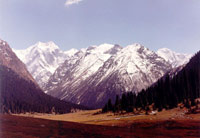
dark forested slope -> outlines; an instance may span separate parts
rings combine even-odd
[[[0,66],[0,112],[3,113],[12,113],[33,112],[38,112],[49,113],[53,112],[60,113],[65,113],[70,112],[71,108],[76,108],[80,109],[81,107],[80,106],[65,102],[57,99],[45,94],[39,87],[37,87],[35,83],[30,80],[29,81],[25,79],[21,76],[19,75],[11,69],[5,66],[1,65]]]
[[[119,99],[117,95],[117,97],[114,105],[113,106],[110,99],[103,109],[103,111],[114,110],[112,111],[120,110],[133,111],[133,109],[137,109],[140,108],[145,110],[149,110],[149,105],[153,106],[154,110],[162,110],[163,108],[168,109],[170,109],[176,107],[179,103],[183,103],[186,107],[194,106],[195,105],[197,101],[195,99],[200,97],[200,51],[193,56],[188,64],[180,71],[174,76],[172,77],[171,78],[169,74],[163,77],[150,87],[145,90],[143,90],[136,96],[133,91],[133,94],[132,92],[125,94],[123,94],[121,99]]]

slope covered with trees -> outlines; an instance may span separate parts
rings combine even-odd
[[[0,113],[18,113],[31,112],[52,113],[66,113],[71,111],[71,109],[84,109],[86,108],[77,105],[62,101],[52,97],[46,94],[38,87],[37,87],[35,83],[30,80],[25,79],[14,71],[6,66],[0,65]]]
[[[161,111],[163,109],[171,109],[177,107],[178,104],[181,103],[186,107],[194,106],[196,102],[198,101],[194,100],[200,97],[200,50],[199,52],[195,54],[196,55],[192,57],[190,61],[182,70],[178,72],[178,74],[172,77],[171,78],[168,74],[159,80],[154,84],[150,87],[145,90],[142,90],[137,96],[133,93],[135,92],[124,93],[119,100],[119,96],[116,96],[116,100],[113,106],[111,100],[108,100],[108,102],[104,107],[102,112],[113,111],[115,112],[120,110],[123,111],[131,112],[134,110],[142,109],[148,111],[150,106],[155,110]]]

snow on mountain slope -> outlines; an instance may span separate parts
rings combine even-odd
[[[73,56],[77,51],[78,53],[78,50],[73,48],[67,51],[64,51],[64,53],[70,57]]]
[[[59,89],[66,89],[71,88],[68,91],[72,92],[71,94],[73,94],[73,89],[75,89],[79,87],[81,83],[91,76],[103,65],[106,60],[116,53],[122,49],[123,48],[117,45],[103,44],[99,46],[91,46],[86,49],[83,49],[76,53],[71,59],[67,60],[57,69],[52,77],[50,77],[49,81],[45,88],[45,89],[48,93],[53,95],[57,98],[57,95],[61,95],[65,94],[61,91],[57,92],[50,92]],[[61,96],[59,96],[59,98],[64,98]]]
[[[191,55],[177,53],[165,48],[161,49],[156,53],[139,44],[130,45],[124,48],[118,45],[104,44],[98,46],[94,45],[84,49],[79,50],[73,49],[64,52],[60,50],[58,46],[51,42],[46,43],[38,42],[38,43],[24,50],[14,50],[17,55],[26,65],[29,71],[40,85],[49,95],[75,103],[93,107],[100,107],[110,98],[114,100],[116,94],[122,94],[123,92],[132,91],[138,92],[141,90],[146,88],[155,82],[173,67],[177,67],[180,65],[187,63]]]
[[[187,54],[177,53],[167,48],[162,48],[158,50],[157,53],[157,54],[163,58],[171,64],[172,64],[172,67],[175,68],[185,64],[189,62],[189,60],[192,56],[192,54]]]
[[[39,84],[42,89],[46,83],[51,75],[52,75],[58,66],[77,52],[76,48],[69,51],[64,52],[60,50],[58,46],[54,43],[50,41],[50,42],[45,43],[39,42],[34,45],[29,47],[29,48],[22,50],[15,50],[13,49],[16,54],[26,65],[29,71],[38,83]]]
[[[122,77],[125,81],[128,77],[131,81],[137,81],[137,82],[132,82],[128,84],[123,84],[128,86],[125,87],[127,92],[128,91],[137,91],[137,92],[150,85],[148,84],[154,82],[160,77],[168,70],[172,68],[171,67],[165,60],[161,58],[155,53],[146,48],[139,44],[134,44],[128,46],[123,49],[116,55],[110,58],[99,71],[101,75],[98,75],[102,78],[97,82],[101,84],[101,80],[107,79],[109,75],[114,73],[118,73],[118,76]],[[132,84],[137,84],[137,87],[133,87]],[[143,77],[143,79],[141,79],[141,81],[139,77]],[[139,80],[141,83],[138,83]],[[146,79],[146,81],[143,80]],[[137,76],[140,75],[142,76]]]
[[[100,107],[106,103],[109,97],[114,100],[116,94],[122,94],[123,92],[132,91],[138,92],[143,89],[146,88],[163,76],[167,71],[171,69],[171,65],[162,58],[155,53],[144,47],[139,44],[135,44],[122,48],[118,45],[112,46],[111,45],[109,50],[107,49],[103,51],[104,48],[98,47],[89,47],[84,54],[80,54],[81,56],[75,60],[74,64],[70,64],[72,61],[65,61],[65,63],[57,69],[54,75],[50,79],[47,87],[48,94],[64,100],[92,107]],[[101,53],[96,49],[101,49]],[[90,65],[88,64],[88,57]],[[109,53],[109,55],[105,54]]]

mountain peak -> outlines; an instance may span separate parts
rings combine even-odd
[[[124,48],[131,49],[135,49],[133,50],[137,49],[140,49],[145,47],[143,46],[142,45],[138,43],[134,43],[134,44],[129,45]]]
[[[102,44],[101,44],[97,47],[102,48],[112,48],[113,46],[113,44],[104,43]]]
[[[75,54],[77,50],[73,49],[72,49],[69,51],[65,51],[65,52],[59,49],[59,48],[54,42],[50,41],[45,43],[41,42],[38,42],[34,45],[33,45],[26,49],[22,50],[14,50],[18,57],[27,65],[28,69],[40,86],[43,87],[43,85],[47,82],[49,78],[54,72],[58,66],[62,64],[65,60]]]
[[[50,42],[48,42],[46,43],[50,45],[54,45],[56,44],[52,41],[48,41]]]
[[[1,46],[5,46],[8,45],[6,41],[0,39],[0,42]]]
[[[104,44],[97,45],[93,45],[87,48],[87,52],[92,53],[104,53],[108,51],[114,47],[114,45],[106,43],[102,43]]]
[[[73,56],[76,52],[77,54],[78,50],[73,48],[69,50],[64,52],[66,54],[70,56]]]
[[[151,51],[147,48],[141,45],[142,44],[135,43],[131,45],[129,45],[127,46],[122,49],[121,53],[139,53],[140,54],[144,52],[144,51],[149,52],[153,52]]]
[[[122,47],[118,44],[115,44],[114,47]]]
[[[175,52],[167,48],[161,48],[160,50],[159,48],[157,52],[156,52],[159,56],[163,58],[171,64],[173,65],[171,66],[175,68],[181,65],[186,64],[192,56],[192,54],[184,54]]]
[[[179,54],[184,55],[192,55],[187,53],[182,53],[176,52],[168,48],[164,47],[165,48],[161,48],[157,50],[157,54],[158,53],[160,52],[161,54],[161,52],[166,53],[170,54],[169,53],[169,52],[172,53],[178,54],[181,55]]]
[[[173,51],[171,49],[164,47],[165,48],[161,48],[157,51]]]
[[[31,80],[36,83],[30,74],[27,70],[26,67],[22,61],[18,59],[18,58],[14,52],[12,50],[7,42],[3,40],[0,40],[0,65],[6,66],[25,78],[25,79],[30,80]]]
[[[39,42],[41,41],[38,42],[34,45],[31,47],[36,47],[40,49],[47,49],[45,48],[52,49],[59,49],[59,48],[53,41],[45,42]]]

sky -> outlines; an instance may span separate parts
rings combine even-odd
[[[72,48],[78,49],[87,47],[91,45],[99,45],[103,43],[117,44],[124,46],[135,43],[139,43],[150,49],[155,51],[160,48],[166,47],[180,53],[194,53],[200,50],[200,0],[0,0],[0,38],[8,42],[12,48],[19,49],[24,49],[34,44],[39,41],[44,42],[53,41],[63,50],[68,50]]]

